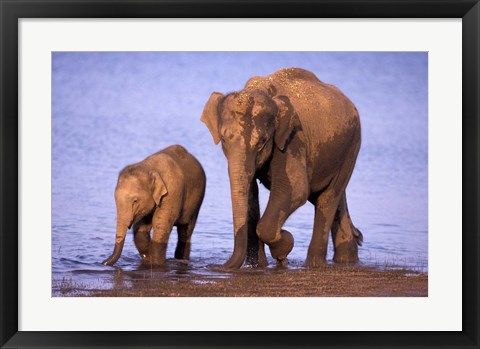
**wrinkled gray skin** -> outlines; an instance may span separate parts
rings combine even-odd
[[[112,266],[120,257],[123,247],[127,231],[133,224],[134,241],[145,265],[161,265],[165,262],[168,239],[174,225],[178,229],[178,240],[175,252],[175,259],[189,259],[191,237],[203,199],[206,181],[205,174],[202,167],[198,161],[180,145],[173,145],[148,157],[140,162],[126,167],[120,172],[115,192],[115,199],[117,210],[117,219],[116,238],[114,250],[111,256],[101,263]],[[149,235],[153,226],[153,237]]]
[[[362,240],[362,235],[353,225],[348,211],[345,190],[351,176],[360,147],[361,137],[359,116],[357,110],[350,100],[336,87],[322,82],[313,73],[297,68],[286,68],[265,77],[253,77],[246,84],[243,90],[226,95],[214,92],[206,104],[201,119],[208,126],[216,145],[221,141],[223,150],[228,162],[234,223],[234,250],[232,256],[224,265],[228,268],[239,268],[246,260],[249,264],[262,266],[267,264],[264,249],[264,243],[269,246],[271,254],[279,264],[284,264],[294,244],[293,236],[282,227],[288,217],[308,200],[315,206],[314,227],[305,265],[313,267],[325,264],[329,231],[331,230],[335,248],[334,261],[349,263],[358,262],[358,246]],[[258,190],[256,178],[270,190],[270,197],[264,213],[260,219],[258,200]]]

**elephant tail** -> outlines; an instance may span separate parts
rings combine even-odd
[[[356,240],[357,244],[357,245],[361,246],[363,242],[363,235],[360,230],[354,227],[354,231],[353,234]]]

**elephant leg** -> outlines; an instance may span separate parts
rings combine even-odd
[[[331,230],[332,232],[332,239],[334,243],[334,261],[338,263],[354,263],[358,262],[358,246],[363,242],[363,237],[360,231],[353,225],[348,210],[346,198],[346,194],[344,193],[341,199],[335,215]]]
[[[315,205],[315,215],[313,232],[311,241],[308,250],[306,262],[306,266],[314,267],[322,265],[326,263],[326,259],[328,242],[328,235],[331,229],[335,230],[334,235],[335,235],[334,242],[338,236],[340,240],[342,235],[338,233],[338,228],[332,227],[338,209],[341,208],[343,213],[342,217],[344,221],[342,229],[346,223],[351,222],[347,214],[346,203],[345,190],[352,173],[359,145],[351,148],[350,153],[346,155],[345,161],[338,173],[330,182],[329,186],[316,198]],[[345,199],[345,205],[340,205],[342,199]]]
[[[169,236],[174,225],[174,221],[171,214],[168,210],[164,209],[159,209],[154,213],[152,222],[153,228],[153,234],[149,248],[149,251],[146,259],[144,259],[147,264],[156,265],[161,265],[165,263],[166,257],[166,251],[168,243]]]
[[[313,232],[310,244],[308,249],[307,258],[305,262],[305,266],[312,267],[318,267],[326,264],[328,240],[329,233],[333,222],[335,213],[338,207],[339,197],[335,195],[334,189],[329,188],[320,195],[318,197],[315,202],[315,214]]]
[[[174,256],[177,259],[181,259],[188,260],[190,255],[191,238],[195,224],[196,218],[194,221],[187,224],[181,224],[177,225],[178,240]]]
[[[286,230],[282,229],[284,223],[293,212],[307,201],[308,195],[308,181],[305,161],[304,157],[293,154],[299,148],[291,147],[284,153],[279,152],[274,158],[271,165],[272,173],[270,196],[266,209],[257,226],[257,233],[260,239],[269,246],[272,257],[276,259],[278,264],[284,264],[287,257],[293,248],[294,244],[294,239],[291,233]]]
[[[289,216],[297,207],[292,206],[290,202],[283,202],[279,200],[273,199],[271,195],[266,209],[257,226],[257,232],[259,239],[269,246],[272,257],[276,259],[278,263],[283,264],[294,245],[294,240],[292,234],[286,230],[281,228]],[[281,205],[286,209],[278,209]]]
[[[246,263],[254,267],[264,267],[268,265],[268,262],[265,253],[264,244],[259,238],[256,231],[257,225],[260,217],[260,213],[258,195],[258,185],[255,179],[251,185],[251,189],[249,195],[248,229],[247,252]]]
[[[134,225],[133,229],[134,235],[134,242],[137,249],[140,255],[144,258],[147,256],[149,248],[151,238],[150,233],[152,226],[152,217],[151,215],[144,218],[140,221]]]

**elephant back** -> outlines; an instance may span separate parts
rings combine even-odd
[[[275,86],[276,94],[287,96],[296,113],[307,140],[307,149],[315,153],[318,148],[334,154],[342,151],[339,149],[327,149],[328,147],[341,148],[353,138],[360,139],[360,123],[358,111],[350,99],[343,94],[336,86],[322,82],[314,74],[303,69],[295,68],[286,68],[278,71],[266,77],[269,82]]]
[[[286,68],[276,71],[267,77],[276,81],[287,82],[293,80],[306,80],[316,82],[321,82],[316,75],[311,72],[301,68]]]
[[[176,144],[168,147],[161,151],[164,154],[166,154],[174,160],[178,167],[183,173],[185,179],[190,183],[196,183],[196,185],[200,185],[201,187],[205,187],[206,177],[202,166],[198,160],[181,145]]]

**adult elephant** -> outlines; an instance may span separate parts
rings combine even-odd
[[[360,122],[358,112],[352,102],[336,87],[322,82],[311,72],[297,68],[286,68],[265,77],[253,77],[246,84],[243,90],[225,95],[217,92],[212,93],[204,108],[201,119],[208,127],[216,145],[222,140],[222,147],[228,163],[234,224],[234,250],[232,256],[224,265],[228,268],[240,268],[247,257],[247,262],[254,265],[267,265],[263,243],[268,244],[272,256],[279,263],[284,263],[294,244],[293,236],[282,227],[288,217],[308,200],[315,206],[314,228],[305,264],[311,267],[323,265],[326,261],[328,234],[331,229],[334,245],[334,261],[346,263],[358,262],[358,248],[363,238],[352,222],[348,211],[345,190],[354,168],[361,141]],[[270,196],[264,214],[260,219],[258,200],[257,178],[270,190]]]

